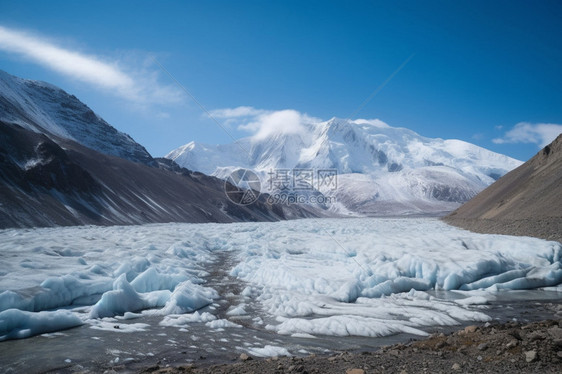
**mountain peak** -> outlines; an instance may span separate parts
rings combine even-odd
[[[562,134],[559,134],[556,139],[546,146],[535,156],[536,162],[547,163],[562,159]]]
[[[45,82],[29,80],[13,76],[0,70],[0,120],[21,126],[32,131],[75,141],[87,147],[105,154],[116,156],[140,163],[151,164],[154,162],[147,150],[136,142],[128,135],[120,132],[110,125],[77,98],[58,87]]]
[[[361,118],[353,120],[348,118],[333,117],[324,123],[330,125],[335,124],[339,124],[362,125],[368,125],[374,127],[381,128],[393,128],[379,119],[361,119]]]
[[[190,143],[169,153],[167,157],[186,168],[225,178],[225,172],[239,167],[251,169],[267,179],[268,173],[275,169],[310,169],[317,170],[330,169],[338,172],[338,198],[349,210],[371,214],[399,213],[403,212],[418,213],[452,210],[509,171],[518,166],[521,162],[463,141],[426,138],[408,129],[392,127],[379,120],[351,120],[334,117],[327,121],[312,123],[302,123],[301,132],[291,134],[270,132],[266,137],[251,137],[242,139],[237,142],[251,147],[241,147],[235,143],[213,146],[188,147]],[[248,148],[249,153],[243,152],[242,148]]]

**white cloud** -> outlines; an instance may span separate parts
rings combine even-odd
[[[276,111],[270,110],[257,109],[249,106],[241,106],[234,108],[227,108],[214,110],[210,112],[212,116],[224,120],[225,124],[238,127],[236,128],[250,133],[256,140],[265,138],[276,133],[307,135],[306,124],[321,122],[321,119],[316,118],[292,109],[280,110]]]
[[[378,119],[358,119],[353,121],[356,124],[367,124],[375,127],[384,128],[390,128],[390,126],[384,122]]]
[[[181,91],[175,87],[163,85],[158,82],[158,72],[154,70],[149,70],[145,67],[141,69],[125,69],[119,65],[118,61],[105,61],[100,57],[66,49],[42,38],[23,31],[10,29],[0,26],[0,50],[18,55],[24,58],[69,77],[92,85],[136,103],[142,104],[157,103],[178,103],[182,97]]]
[[[476,133],[472,135],[471,138],[475,140],[479,140],[483,138],[484,136],[484,134],[482,133]]]
[[[210,111],[210,114],[217,119],[222,120],[223,124],[229,127],[235,127],[239,130],[249,132],[254,139],[259,140],[275,134],[299,134],[304,140],[315,127],[314,125],[324,121],[321,119],[292,109],[278,110],[268,110],[260,109],[249,106],[240,106],[233,108],[223,108]],[[369,125],[380,128],[389,128],[390,126],[384,122],[378,119],[358,119],[350,121],[357,125]]]
[[[492,141],[497,144],[512,143],[535,143],[541,148],[552,142],[558,135],[562,133],[562,125],[556,124],[548,124],[544,123],[534,124],[522,122],[517,124],[510,130],[505,133],[503,137],[493,139]]]
[[[239,129],[248,131],[254,133],[254,137],[257,139],[263,139],[275,133],[292,134],[303,134],[307,132],[303,124],[307,121],[308,117],[294,110],[282,110],[261,114],[257,116],[256,120],[240,126]]]
[[[211,113],[214,117],[224,119],[230,119],[244,117],[252,117],[261,114],[267,113],[268,111],[257,109],[250,106],[240,106],[235,108],[227,108],[219,109],[211,111]]]
[[[156,115],[157,118],[162,119],[168,119],[170,118],[170,114],[166,112],[158,112]]]

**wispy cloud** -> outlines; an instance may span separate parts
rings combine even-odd
[[[237,129],[251,133],[255,139],[263,139],[271,135],[279,133],[288,134],[298,134],[305,135],[307,131],[305,125],[306,124],[321,122],[321,119],[309,116],[306,114],[292,109],[280,110],[268,110],[258,109],[248,106],[242,106],[234,108],[217,109],[210,112],[213,117],[224,120],[226,124],[237,126]]]
[[[543,123],[533,124],[525,122],[522,122],[517,124],[511,129],[506,132],[503,137],[493,139],[492,141],[497,144],[512,143],[532,143],[536,144],[541,148],[552,142],[558,135],[562,133],[562,125],[558,124],[551,124]]]
[[[271,111],[268,111],[259,109],[249,106],[241,106],[234,108],[229,108],[217,109],[210,112],[214,117],[222,119],[228,119],[246,117],[254,117]]]
[[[24,31],[12,29],[0,26],[0,50],[9,53],[18,55],[28,60],[55,71],[68,77],[86,83],[135,103],[142,104],[154,103],[161,104],[176,103],[182,100],[182,94],[180,90],[173,86],[161,84],[158,79],[158,71],[147,66],[146,61],[137,68],[126,68],[118,61],[114,61],[98,56],[79,52],[64,48],[42,37]]]

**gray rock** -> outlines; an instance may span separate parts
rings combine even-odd
[[[525,358],[526,362],[530,363],[536,361],[538,357],[536,350],[529,350],[531,351],[527,351],[523,354],[525,354]]]
[[[467,333],[473,333],[477,331],[478,327],[479,326],[473,325],[465,327],[464,332]]]
[[[562,328],[555,326],[556,327],[552,327],[547,330],[548,334],[553,338],[557,340],[560,339],[562,339]]]
[[[356,368],[352,368],[354,369],[348,369],[346,372],[346,374],[365,374],[365,371],[362,369]]]
[[[532,341],[542,340],[546,339],[546,335],[544,333],[540,332],[536,331],[538,332],[534,332],[528,335],[528,339]]]
[[[506,348],[512,348],[518,345],[518,341],[516,340],[512,340],[506,344]]]

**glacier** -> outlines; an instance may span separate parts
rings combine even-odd
[[[15,339],[80,326],[111,331],[115,318],[140,320],[125,331],[143,331],[147,318],[159,321],[162,326],[175,326],[180,329],[194,323],[205,323],[209,329],[239,328],[243,326],[296,337],[333,336],[386,336],[401,333],[424,335],[427,327],[456,325],[470,321],[489,321],[485,306],[499,295],[514,290],[537,289],[562,292],[562,247],[561,243],[533,238],[478,234],[458,229],[432,218],[349,218],[345,219],[308,219],[271,223],[201,224],[157,224],[136,226],[11,229],[0,231],[0,340]],[[213,276],[219,269],[240,285],[240,292],[235,295],[215,287]],[[220,313],[221,303],[232,297],[235,301]]]
[[[237,140],[233,143],[214,145],[191,142],[168,153],[165,157],[189,169],[226,179],[230,173],[239,168],[251,169],[259,175],[262,181],[262,192],[272,193],[269,172],[280,169],[337,170],[337,188],[333,190],[311,183],[319,192],[336,198],[327,208],[336,212],[355,215],[438,214],[453,210],[521,163],[517,160],[460,140],[424,137],[406,128],[393,127],[379,120],[333,118],[327,121],[311,120],[301,122],[302,130],[288,132],[276,131],[263,136],[259,134]]]

